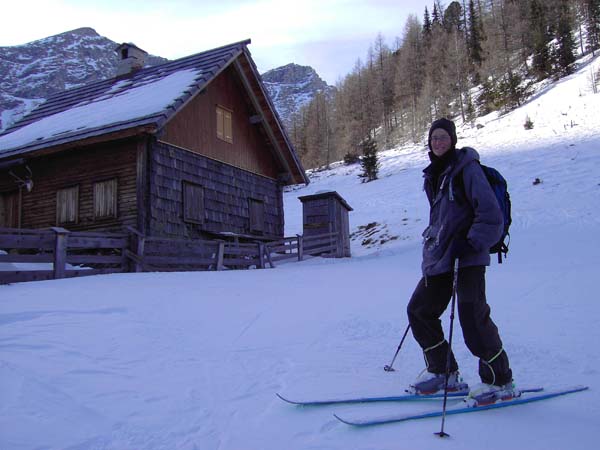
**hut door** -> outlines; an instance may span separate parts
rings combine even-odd
[[[257,200],[253,199],[249,199],[250,230],[251,233],[255,233],[262,234],[264,231],[264,225],[265,213],[264,202]]]
[[[0,227],[19,228],[19,214],[20,210],[19,205],[19,191],[12,191],[10,192],[0,193]]]

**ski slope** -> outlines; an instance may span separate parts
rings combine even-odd
[[[488,271],[488,298],[510,360],[517,385],[559,387],[589,384],[588,391],[529,405],[470,415],[447,417],[445,429],[452,437],[442,443],[434,434],[441,427],[438,419],[358,429],[339,423],[332,414],[350,415],[363,411],[376,414],[428,411],[436,402],[374,405],[346,405],[305,408],[288,405],[275,396],[276,391],[290,397],[400,394],[423,368],[422,354],[413,339],[407,339],[394,365],[396,372],[386,372],[406,325],[406,304],[420,276],[420,235],[427,222],[427,203],[422,188],[422,170],[429,160],[421,144],[382,152],[380,179],[364,185],[357,176],[359,167],[339,165],[313,175],[311,185],[285,193],[286,236],[301,232],[301,205],[296,197],[334,189],[355,209],[350,215],[353,257],[341,260],[316,258],[279,264],[276,269],[220,272],[123,274],[0,286],[0,450],[263,450],[430,449],[437,445],[449,449],[595,449],[600,415],[600,304],[596,290],[600,264],[600,94],[592,94],[587,74],[600,68],[600,59],[587,59],[576,74],[541,89],[526,105],[505,116],[490,115],[476,121],[484,128],[460,127],[459,146],[475,146],[485,164],[498,168],[507,178],[514,207],[509,258],[502,266],[494,261]],[[477,361],[467,351],[458,325],[454,333],[455,353],[466,381],[477,383]],[[534,121],[534,130],[523,130],[526,114]],[[442,317],[447,330],[448,314]]]

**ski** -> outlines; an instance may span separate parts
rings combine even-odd
[[[446,409],[446,415],[469,413],[493,409],[502,408],[544,400],[581,391],[587,390],[588,386],[578,386],[576,387],[539,393],[523,391],[524,395],[513,399],[492,404],[480,406],[464,406],[460,405]],[[347,418],[334,414],[337,419],[346,424],[354,426],[368,426],[400,422],[436,417],[440,417],[444,413],[440,410],[416,414],[390,415],[370,418],[364,417]]]
[[[417,401],[431,399],[443,399],[444,393],[439,391],[438,393],[425,395],[423,394],[404,394],[393,396],[373,396],[336,398],[326,399],[302,400],[296,400],[290,399],[278,393],[275,394],[282,400],[291,404],[305,406],[317,406],[341,404],[363,403]],[[448,398],[462,399],[468,394],[468,390],[461,390],[463,391],[448,392]],[[542,388],[523,389],[522,392],[540,392]]]
[[[404,394],[393,396],[372,396],[358,397],[336,398],[317,400],[293,400],[285,397],[278,393],[275,394],[282,400],[288,403],[304,406],[316,406],[342,404],[361,403],[384,402],[389,402],[412,401],[427,399],[440,399],[444,396],[443,392],[428,395],[412,394]],[[448,397],[458,398],[462,399],[468,394],[468,390],[463,391],[449,392]]]

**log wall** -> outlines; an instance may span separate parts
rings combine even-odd
[[[33,229],[58,226],[56,216],[57,190],[79,185],[79,210],[77,223],[60,225],[72,230],[117,230],[126,225],[136,226],[136,140],[124,140],[82,148],[76,148],[53,155],[40,157],[26,162],[32,173],[33,187],[32,192],[21,189],[20,227]],[[93,202],[94,183],[117,177],[118,204],[117,218],[94,218]],[[18,187],[8,170],[2,170],[0,174],[0,191],[9,191]],[[25,166],[18,166],[10,169],[21,177],[26,175]]]

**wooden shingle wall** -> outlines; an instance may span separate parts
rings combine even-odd
[[[228,232],[240,234],[250,234],[250,223],[249,200],[254,199],[264,202],[264,214],[265,220],[263,237],[282,238],[284,225],[282,188],[276,181],[252,173],[161,142],[153,143],[150,159],[150,225],[149,234],[153,236],[189,238],[211,237],[209,233],[217,233]],[[191,223],[184,221],[183,190],[184,181],[202,186],[204,190],[204,223]]]
[[[332,215],[330,210],[333,206],[328,198],[322,198],[303,203],[303,235],[307,237],[320,234],[332,232],[333,228],[333,222],[331,218]]]

